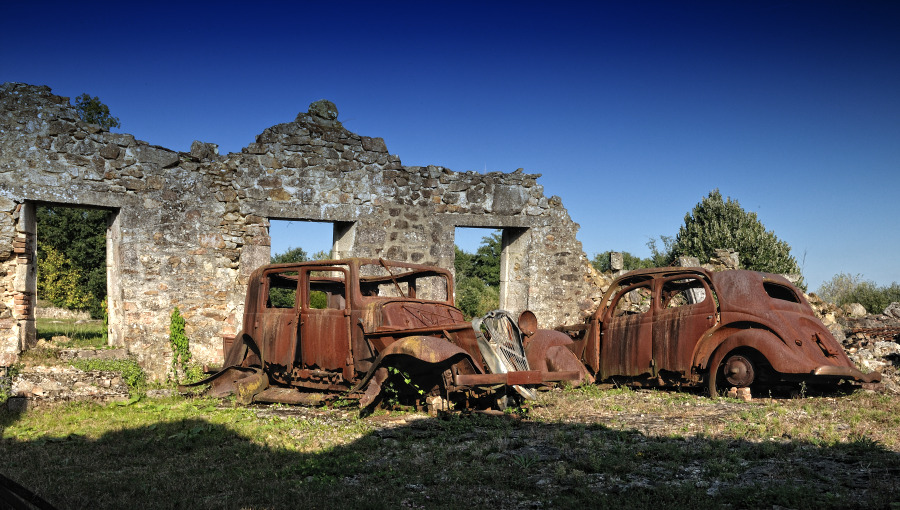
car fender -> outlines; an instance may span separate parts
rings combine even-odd
[[[571,348],[574,344],[573,340],[567,335],[561,332],[552,330],[538,330],[532,336],[528,338],[525,350],[530,370],[539,370],[543,372],[553,372],[576,371],[581,372],[580,382],[591,378],[590,374],[584,365],[572,351]]]
[[[351,391],[357,391],[365,386],[375,373],[384,363],[385,359],[394,356],[409,356],[426,363],[452,365],[467,359],[473,367],[477,367],[469,354],[465,350],[443,338],[428,336],[412,336],[399,339],[389,345],[379,353],[366,374],[355,386]]]
[[[717,327],[707,332],[695,347],[692,366],[704,370],[708,368],[708,364],[714,353],[725,346],[729,351],[739,347],[751,347],[765,355],[770,352],[776,352],[775,349],[784,349],[785,345],[784,341],[772,331],[757,324],[753,327],[744,324],[740,326],[730,325]]]

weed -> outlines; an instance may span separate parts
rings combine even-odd
[[[172,366],[172,377],[176,382],[186,378],[186,373],[188,365],[192,358],[189,345],[189,340],[185,332],[185,320],[176,306],[170,316],[170,324],[169,343],[173,353]]]
[[[519,454],[512,456],[512,462],[515,467],[524,472],[530,471],[540,460],[538,456],[530,453],[524,454]]]
[[[140,394],[146,389],[147,379],[146,374],[141,367],[136,361],[129,359],[90,359],[86,360],[76,360],[72,362],[72,366],[83,371],[111,371],[120,373],[124,381],[132,394]]]
[[[19,363],[18,363],[8,367],[0,367],[0,405],[5,404],[8,399],[12,396],[12,382],[21,370],[23,366]]]

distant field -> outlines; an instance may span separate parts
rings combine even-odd
[[[104,334],[104,325],[102,320],[80,321],[73,319],[59,319],[39,318],[35,320],[37,333],[37,338],[49,341],[55,336],[66,336],[71,340],[58,345],[58,347],[69,348],[105,348],[107,344]]]

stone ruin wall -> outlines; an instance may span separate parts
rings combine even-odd
[[[535,174],[457,172],[437,166],[405,167],[397,156],[389,154],[382,139],[357,135],[344,129],[332,104],[319,102],[291,122],[270,127],[239,153],[219,155],[215,144],[194,142],[189,153],[177,152],[81,122],[67,98],[53,95],[48,87],[9,83],[0,86],[0,367],[13,364],[21,350],[33,344],[35,214],[36,204],[82,205],[110,209],[107,254],[111,345],[124,347],[154,375],[162,376],[171,361],[168,339],[169,314],[176,305],[184,315],[193,354],[199,362],[221,362],[222,338],[240,331],[248,274],[270,258],[269,219],[289,219],[335,222],[335,256],[377,257],[453,268],[456,226],[502,228],[505,248],[501,279],[506,299],[500,306],[516,313],[526,308],[533,310],[544,328],[577,321],[592,308],[599,291],[592,278],[594,273],[575,236],[577,229],[558,197],[545,197]]]

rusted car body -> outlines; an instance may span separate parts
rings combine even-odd
[[[413,397],[436,397],[469,405],[480,400],[494,402],[505,397],[508,389],[527,395],[529,386],[565,380],[577,382],[587,375],[583,366],[565,345],[573,342],[568,336],[557,331],[537,330],[534,315],[526,311],[516,325],[507,315],[498,314],[476,331],[453,304],[453,276],[442,268],[373,259],[358,258],[262,266],[252,273],[247,291],[242,331],[226,348],[224,369],[203,382],[211,383],[213,395],[236,394],[241,402],[268,401],[311,404],[340,396],[359,399],[362,407],[375,403],[391,373],[402,374]]]
[[[880,381],[880,373],[863,374],[851,362],[840,345],[816,316],[801,292],[782,276],[743,270],[712,272],[699,268],[658,268],[629,272],[614,281],[595,313],[582,325],[565,328],[577,341],[573,348],[598,381],[624,377],[656,384],[707,383],[711,396],[728,387],[747,387],[783,382],[834,383],[842,379],[867,383]]]

